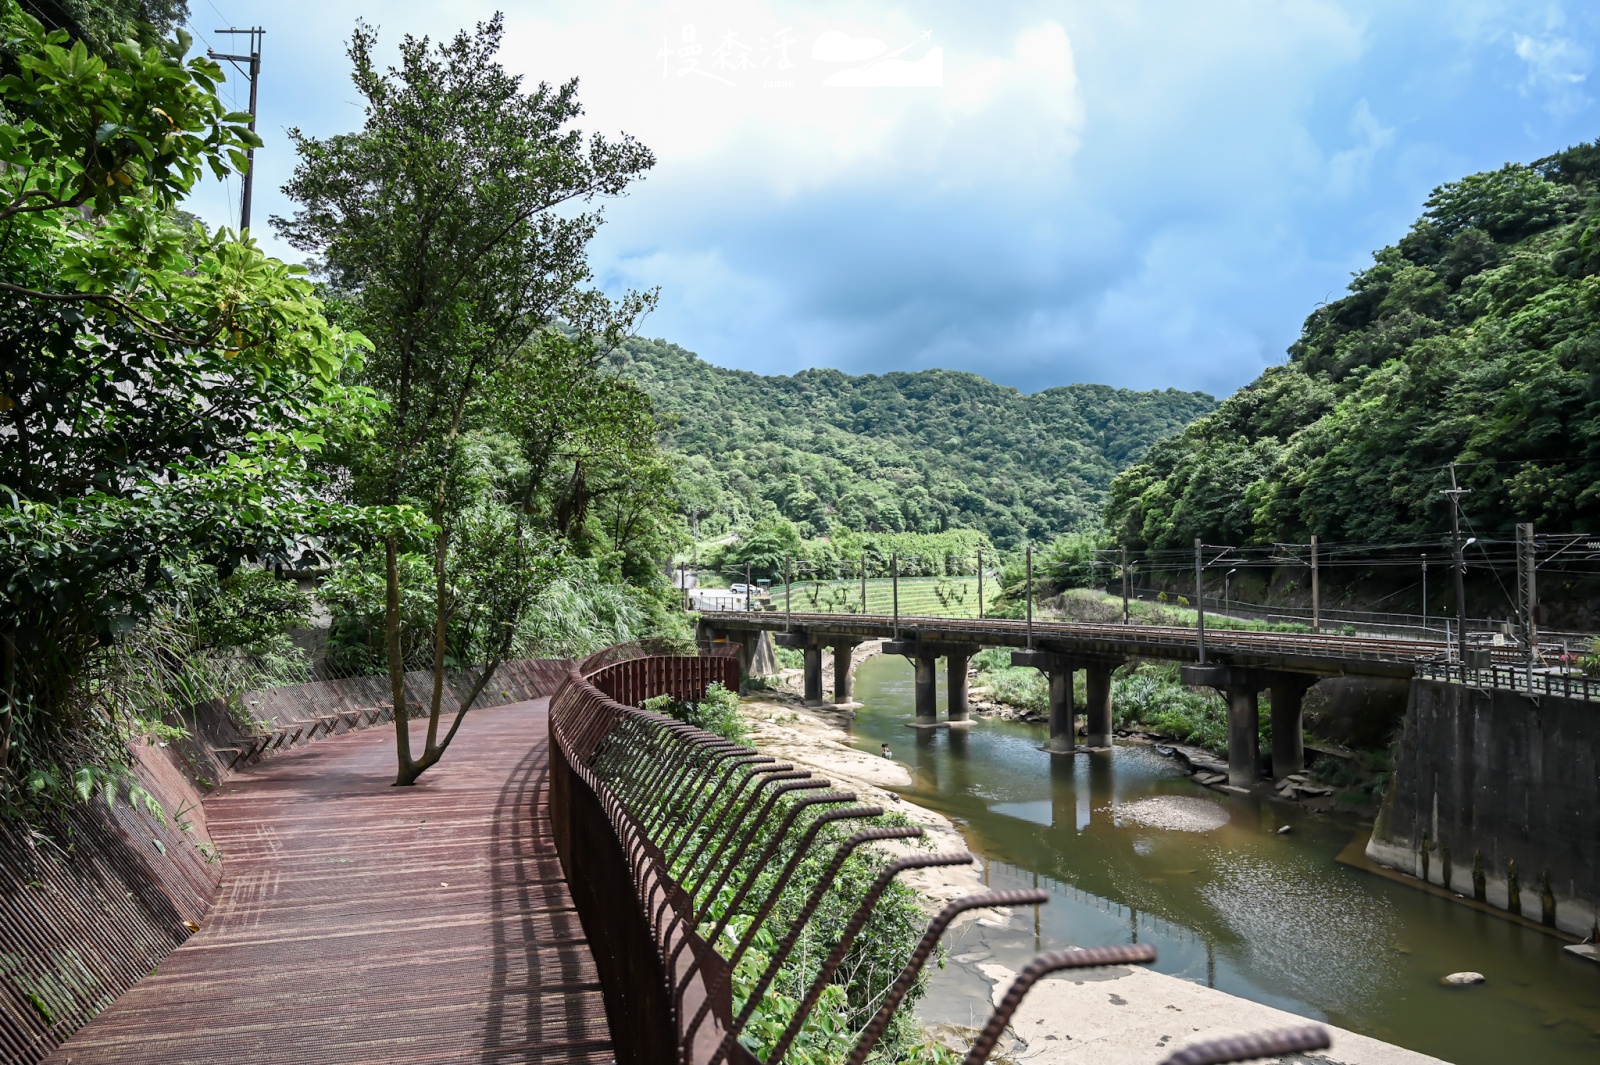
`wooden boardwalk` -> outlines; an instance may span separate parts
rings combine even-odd
[[[595,969],[553,847],[547,808],[547,699],[473,711],[445,758],[412,789],[389,787],[394,772],[393,727],[381,727],[315,743],[233,778],[205,802],[211,833],[224,855],[224,883],[200,931],[46,1060],[52,1063],[372,1063],[612,1061],[609,1034]]]

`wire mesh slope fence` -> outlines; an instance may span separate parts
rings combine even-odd
[[[934,853],[919,846],[923,831],[811,773],[638,704],[663,693],[683,702],[701,698],[714,681],[736,690],[739,666],[735,658],[660,655],[636,645],[597,655],[573,669],[551,703],[551,814],[556,845],[599,971],[619,1062],[669,1065],[778,1065],[785,1060],[888,1061],[888,1034],[919,991],[919,981],[945,930],[965,912],[1044,904],[1050,893],[1035,889],[988,891],[948,903],[861,1002],[837,993],[854,973],[847,959],[899,876],[915,870],[971,863],[970,853]],[[1145,964],[1156,958],[1147,943],[1044,953],[1019,972],[966,1053],[965,1065],[982,1065],[996,1049],[1023,998],[1037,981],[1055,971]],[[1327,1047],[1327,1031],[1313,1026],[1185,1048],[1171,1062],[1225,1062]],[[840,921],[814,942],[806,936],[829,895]],[[845,875],[853,860],[867,875]]]

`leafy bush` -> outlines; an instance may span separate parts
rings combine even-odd
[[[749,738],[748,729],[740,712],[738,695],[718,682],[712,682],[703,699],[697,702],[676,701],[668,694],[645,700],[641,705],[645,709],[673,717],[736,743],[745,744]]]
[[[697,903],[710,906],[699,933],[711,937],[724,915],[729,922],[715,945],[727,958],[749,929],[756,909],[769,892],[780,888],[775,909],[732,974],[734,1015],[744,1008],[779,942],[819,883],[833,854],[849,835],[865,826],[908,826],[911,822],[899,814],[825,826],[788,881],[777,881],[803,832],[803,819],[764,864],[757,864],[796,800],[786,795],[759,826],[735,825],[727,830],[741,833],[754,827],[749,847],[714,899],[708,897],[717,877],[705,877]],[[913,890],[897,880],[880,900],[784,1059],[807,1065],[830,1065],[846,1055],[920,938],[926,923]],[[774,981],[760,999],[741,1039],[758,1058],[765,1058],[792,1019],[807,988],[843,932],[865,890],[890,858],[871,847],[856,851],[827,885],[821,903]],[[736,694],[715,683],[700,702],[678,702],[666,695],[645,701],[644,708],[665,713],[741,744],[749,739]],[[931,1065],[953,1065],[954,1057],[928,1044],[911,1008],[925,991],[919,978],[879,1044],[872,1060],[883,1062],[917,1061]],[[695,839],[705,839],[737,789],[710,798],[711,809],[680,807],[670,813],[675,822],[699,821]],[[699,848],[694,842],[681,847],[673,873],[680,883],[693,879],[689,864]],[[740,884],[753,881],[737,912],[729,912]]]
[[[1227,711],[1222,699],[1214,694],[1194,691],[1181,684],[1175,664],[1162,666],[1140,665],[1131,674],[1114,679],[1112,693],[1114,722],[1120,726],[1135,724],[1169,735],[1178,740],[1215,751],[1227,751]]]
[[[832,1065],[847,1053],[921,936],[926,920],[911,888],[896,880],[878,902],[785,1059],[812,1065]],[[866,847],[853,853],[826,888],[821,904],[802,931],[795,948],[759,1002],[741,1039],[758,1058],[765,1058],[792,1017],[825,958],[838,942],[861,897],[889,859],[884,851]],[[832,855],[849,834],[866,826],[910,824],[903,816],[890,814],[866,821],[826,826],[781,892],[777,906],[734,974],[734,1015],[745,1007],[754,984],[777,947],[777,935],[787,930],[818,885]],[[764,867],[754,866],[790,803],[785,799],[761,827],[731,881],[736,884],[753,875],[755,885],[732,918],[717,947],[728,954],[748,927],[756,905],[773,889],[790,853],[784,846]],[[875,1060],[891,1062],[927,1056],[926,1039],[914,1014],[914,1004],[925,992],[925,980],[917,980],[876,1048]],[[726,912],[735,892],[726,887],[713,902],[700,934],[709,935]]]

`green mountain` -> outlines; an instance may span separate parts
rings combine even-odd
[[[1140,456],[1152,442],[1175,432],[1216,405],[1209,395],[1172,390],[1136,392],[1095,385],[1071,385],[1028,395],[969,373],[939,371],[853,376],[834,370],[806,370],[791,376],[772,377],[717,367],[666,341],[632,340],[611,356],[614,367],[644,388],[670,420],[666,439],[684,458],[680,489],[684,509],[703,538],[747,523],[770,502],[808,537],[848,531],[935,532],[961,528],[981,529],[999,547],[1017,547],[1027,536],[1043,541],[1096,521],[1113,475]]]
[[[1433,539],[1449,527],[1449,464],[1455,463],[1470,535],[1509,538],[1515,522],[1531,521],[1544,532],[1594,531],[1600,514],[1600,141],[1535,162],[1478,174],[1437,188],[1409,232],[1354,278],[1345,297],[1312,311],[1286,365],[1274,367],[1173,438],[1160,443],[1114,481],[1105,518],[1114,541],[1151,549],[1187,547],[1197,536],[1214,545],[1303,541],[1313,533],[1328,541],[1373,544]]]

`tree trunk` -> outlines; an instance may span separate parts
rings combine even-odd
[[[435,621],[432,690],[427,737],[424,754],[425,758],[433,754],[437,739],[444,681],[447,627],[446,561],[449,533],[442,523],[436,544],[434,565],[436,586]]]
[[[385,540],[386,562],[386,591],[385,636],[396,732],[396,744],[398,768],[396,786],[408,786],[414,782],[416,775],[410,749],[409,722],[405,697],[404,664],[401,655],[401,625],[397,543],[395,535],[391,534]]]

